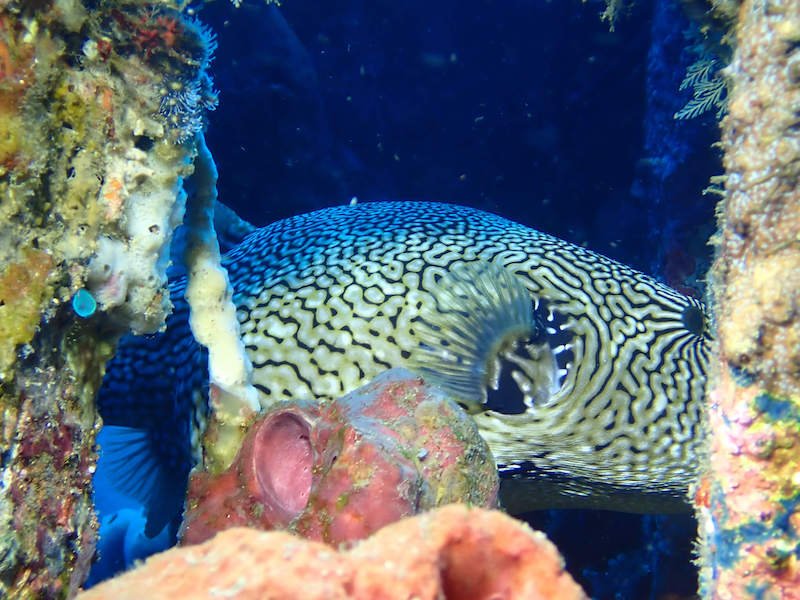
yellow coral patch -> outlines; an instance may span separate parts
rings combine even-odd
[[[0,275],[0,375],[4,375],[14,363],[16,347],[31,340],[39,324],[43,301],[47,296],[48,280],[54,266],[52,257],[43,251],[27,248],[23,253],[23,260],[6,267]]]

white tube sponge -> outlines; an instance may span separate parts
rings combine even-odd
[[[206,466],[211,469],[226,468],[239,448],[243,426],[260,408],[257,391],[251,384],[252,365],[246,353],[241,337],[230,285],[227,273],[221,264],[219,246],[213,224],[214,205],[216,200],[217,171],[211,155],[202,136],[198,136],[197,153],[193,180],[197,190],[188,201],[185,219],[187,230],[187,245],[185,261],[189,275],[185,296],[190,308],[190,326],[196,340],[208,349],[211,416],[204,444]]]

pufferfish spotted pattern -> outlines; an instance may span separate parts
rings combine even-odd
[[[279,221],[253,233],[223,259],[234,291],[242,337],[253,366],[253,382],[264,406],[287,400],[336,398],[362,385],[387,369],[405,366],[445,390],[471,413],[491,448],[504,482],[504,503],[513,511],[562,506],[587,506],[644,512],[682,509],[702,450],[703,402],[710,349],[709,319],[702,303],[628,267],[590,251],[493,214],[461,206],[423,202],[376,202],[330,208]],[[166,333],[142,352],[141,341],[130,339],[122,346],[100,393],[101,414],[113,425],[142,429],[142,418],[133,423],[128,416],[139,361],[147,357],[164,372],[180,373],[189,358],[177,350],[186,338],[185,313],[181,280],[173,284],[176,312]],[[174,400],[150,426],[151,452],[173,421],[180,421],[184,432],[192,417],[186,400]],[[143,450],[129,446],[118,446],[124,455]]]

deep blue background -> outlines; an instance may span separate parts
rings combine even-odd
[[[690,61],[683,32],[690,25],[675,6],[652,21],[666,0],[637,2],[612,31],[598,17],[603,4],[577,1],[485,0],[303,2],[291,0],[279,9],[251,0],[235,11],[224,1],[210,5],[201,15],[218,33],[219,46],[214,72],[221,99],[220,108],[212,116],[207,138],[219,167],[221,199],[256,224],[350,200],[427,199],[467,204],[490,210],[596,250],[657,275],[669,244],[659,238],[664,230],[674,238],[711,221],[714,200],[700,196],[710,174],[721,172],[709,147],[717,134],[714,120],[674,121],[672,116],[690,97],[677,89]]]

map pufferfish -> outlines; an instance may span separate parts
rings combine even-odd
[[[431,202],[375,202],[330,208],[282,220],[252,233],[223,258],[233,287],[244,344],[253,365],[253,382],[265,404],[294,399],[328,399],[343,396],[391,367],[407,367],[443,389],[471,413],[495,457],[503,483],[503,503],[512,512],[553,507],[591,507],[638,512],[664,512],[685,509],[687,490],[697,471],[710,344],[709,319],[702,303],[613,260],[501,217],[467,207]],[[175,308],[162,335],[124,338],[99,393],[99,409],[104,421],[103,450],[117,486],[145,503],[151,535],[180,513],[198,431],[205,411],[206,354],[191,338],[182,279],[170,285]]]

